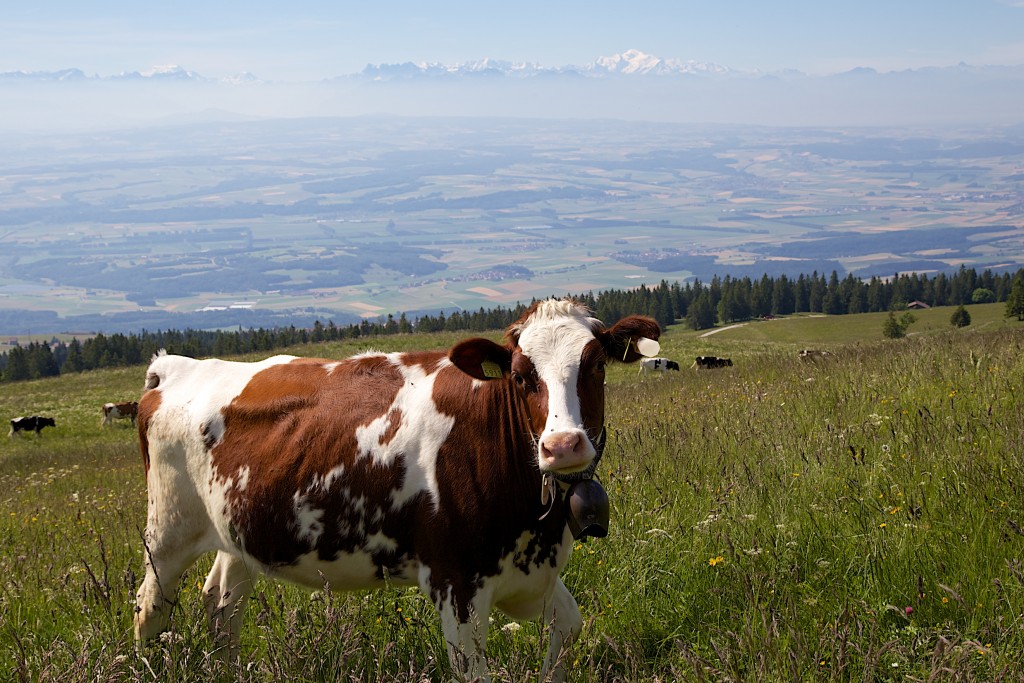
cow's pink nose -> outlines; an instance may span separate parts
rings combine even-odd
[[[568,431],[549,434],[540,441],[542,462],[546,469],[558,470],[583,467],[589,464],[591,457],[590,449],[586,447],[586,443],[581,432]]]

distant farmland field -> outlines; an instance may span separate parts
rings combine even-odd
[[[824,273],[889,276],[896,272],[934,273],[960,267],[1015,269],[1024,264],[1024,196],[1019,178],[1024,148],[1011,133],[971,130],[916,131],[913,146],[902,129],[860,131],[815,129],[707,128],[680,125],[508,120],[395,120],[349,119],[222,123],[112,132],[102,137],[4,138],[0,148],[9,162],[0,185],[0,310],[51,312],[61,320],[84,314],[190,312],[206,308],[210,328],[219,325],[217,311],[240,304],[259,311],[314,311],[342,322],[375,315],[512,306],[535,297],[698,278]],[[149,315],[161,327],[182,327]]]

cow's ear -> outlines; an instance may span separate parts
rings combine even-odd
[[[638,347],[638,342],[642,339],[659,340],[661,329],[658,323],[654,319],[644,316],[631,315],[619,321],[609,329],[601,333],[601,341],[609,358],[620,362],[633,363],[645,356]]]
[[[481,338],[471,338],[458,343],[449,352],[449,360],[457,367],[469,376],[479,380],[497,379],[503,377],[511,370],[511,351],[507,348],[487,339]]]

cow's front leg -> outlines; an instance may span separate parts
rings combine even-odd
[[[549,644],[541,675],[541,681],[558,683],[565,680],[565,660],[568,656],[568,650],[582,630],[582,619],[577,603],[559,577],[556,581],[551,596],[544,604],[544,621],[550,627]]]
[[[455,681],[462,683],[489,683],[491,679],[488,672],[486,654],[489,614],[491,607],[490,593],[485,589],[479,589],[469,598],[459,597],[450,584],[440,591],[436,586],[429,585],[429,576],[421,576],[421,587],[432,600],[439,614]]]

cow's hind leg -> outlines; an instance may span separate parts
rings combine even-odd
[[[182,574],[194,563],[201,553],[197,552],[192,548],[180,548],[154,547],[148,542],[146,548],[146,575],[137,594],[134,623],[134,633],[137,646],[167,630],[169,625],[170,613],[177,600],[178,588]]]
[[[237,658],[240,633],[247,599],[253,589],[253,577],[243,560],[235,556],[219,551],[204,586],[204,600],[210,628],[216,643],[218,656],[225,660]]]
[[[211,540],[207,537],[209,522],[202,507],[193,499],[171,496],[153,495],[152,490],[165,490],[167,486],[159,481],[157,468],[152,466],[149,473],[150,497],[146,530],[144,534],[145,576],[137,595],[134,631],[137,645],[157,636],[168,628],[171,610],[176,603],[181,576],[200,556],[213,549]]]

